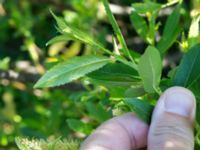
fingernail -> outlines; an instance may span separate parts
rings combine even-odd
[[[178,91],[172,91],[167,93],[164,101],[165,107],[165,111],[168,112],[173,113],[186,117],[190,117],[194,108],[194,98],[190,92],[185,90],[186,91],[182,91],[176,90]]]

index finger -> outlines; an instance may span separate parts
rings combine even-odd
[[[127,114],[117,117],[111,119],[104,123],[88,137],[85,141],[81,146],[80,150],[134,150],[142,148],[146,146],[147,144],[147,139],[148,129],[149,129],[148,125],[143,122],[136,117],[133,113],[127,113]]]

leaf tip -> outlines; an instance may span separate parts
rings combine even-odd
[[[39,83],[38,85],[38,81],[36,84],[34,84],[33,88],[35,89],[40,88]]]
[[[45,45],[46,47],[50,45],[50,44],[49,40],[48,43],[47,41]]]
[[[39,79],[34,85],[33,88],[35,89],[44,87],[42,83],[41,83]]]

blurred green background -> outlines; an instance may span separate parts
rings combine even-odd
[[[46,42],[57,34],[54,20],[49,10],[51,9],[54,13],[65,18],[65,20],[73,26],[77,27],[89,33],[98,39],[108,47],[112,47],[112,29],[107,21],[103,6],[98,0],[0,0],[0,149],[16,149],[15,137],[23,137],[51,139],[55,139],[61,136],[63,138],[82,139],[88,134],[98,125],[109,118],[115,113],[119,113],[117,108],[112,103],[105,87],[92,86],[84,80],[80,80],[70,84],[59,87],[48,89],[33,89],[34,84],[45,71],[61,60],[65,60],[74,56],[89,54],[93,49],[79,42],[60,42],[47,47]],[[130,0],[111,0],[112,9],[122,30],[124,36],[130,49],[134,49],[141,53],[146,46],[145,42],[139,38],[131,25],[129,15],[131,3],[140,1]],[[195,0],[191,1],[185,1],[182,21],[184,25],[183,30],[188,30],[191,21],[190,16],[191,11],[195,9],[199,9],[199,1]],[[178,44],[174,44],[168,54],[171,58],[176,57],[166,64],[165,70],[177,63],[180,55]],[[168,12],[166,9],[160,17],[160,21],[165,21]],[[168,1],[160,0],[156,2],[164,3]]]

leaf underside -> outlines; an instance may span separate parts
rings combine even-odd
[[[159,51],[155,48],[151,46],[149,46],[145,51],[145,52],[141,57],[139,62],[138,69],[140,75],[142,79],[145,91],[151,93],[156,92],[157,87],[158,88],[161,76],[162,66],[162,62],[161,60]]]

